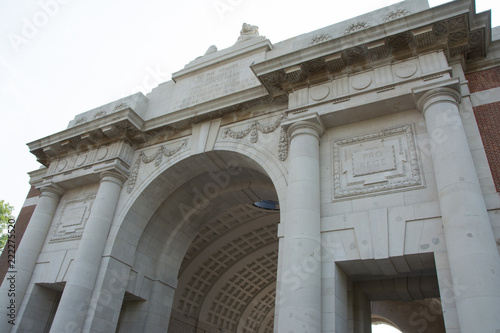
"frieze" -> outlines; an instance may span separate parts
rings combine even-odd
[[[423,184],[415,142],[413,124],[377,132],[344,139],[333,142],[334,176],[334,199],[342,199],[355,196],[367,195],[422,186]]]
[[[182,140],[178,145],[178,146],[173,149],[167,149],[163,146],[160,147],[157,152],[150,156],[148,156],[143,152],[140,153],[134,164],[133,169],[129,178],[127,188],[127,193],[131,193],[135,186],[141,163],[149,164],[155,160],[155,167],[158,167],[162,162],[164,156],[168,158],[171,157],[177,153],[183,148],[187,146],[187,140]]]
[[[128,144],[121,142],[117,142],[115,143],[79,153],[71,156],[64,157],[58,160],[54,160],[48,167],[47,176],[51,176],[62,177],[63,174],[69,177],[64,177],[67,181],[73,177],[77,177],[81,176],[82,170],[91,170],[92,167],[104,163],[112,159],[120,159],[124,161],[128,164],[130,164],[133,151]],[[68,175],[73,174],[73,176]]]

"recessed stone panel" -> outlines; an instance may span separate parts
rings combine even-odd
[[[334,169],[334,199],[341,199],[356,196],[371,195],[382,192],[398,190],[413,187],[422,186],[422,178],[415,143],[413,125],[404,126],[335,141],[333,143]]]
[[[371,149],[365,150],[360,150],[353,153],[352,155],[353,175],[356,176],[361,176],[385,171],[396,170],[396,164],[394,150],[394,145],[389,147],[379,147]]]
[[[406,62],[402,62],[392,66],[396,75],[400,78],[408,78],[412,76],[416,73],[417,69],[417,65],[413,62],[407,61]]]
[[[311,98],[315,101],[319,101],[324,99],[328,96],[330,92],[330,88],[329,87],[325,85],[320,85],[322,86],[318,86],[311,88],[310,93]]]
[[[59,220],[55,226],[51,238],[51,242],[78,239],[82,236],[86,223],[90,214],[92,204],[95,198],[95,195],[91,195],[78,198],[65,202]]]

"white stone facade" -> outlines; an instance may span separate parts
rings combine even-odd
[[[372,321],[390,322],[405,332],[500,333],[500,203],[472,107],[499,101],[497,92],[469,94],[465,72],[500,65],[499,41],[491,41],[489,13],[476,14],[471,0],[459,0],[431,9],[424,0],[407,1],[275,44],[254,32],[227,49],[211,52],[191,62],[146,96],[139,93],[76,116],[67,129],[29,144],[30,150],[45,167],[31,174],[31,181],[42,193],[16,256],[16,326],[0,320],[0,332],[189,332],[369,332]],[[0,287],[1,316],[9,316],[8,282]],[[252,204],[264,200],[279,201],[279,210],[265,210]]]

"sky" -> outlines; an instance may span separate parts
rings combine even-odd
[[[401,331],[391,326],[384,324],[379,324],[377,325],[372,325],[372,333],[401,333]]]
[[[139,91],[146,93],[160,83],[171,79],[171,74],[182,69],[190,61],[203,54],[214,43],[220,50],[231,46],[235,43],[244,22],[258,26],[260,33],[274,43],[398,2],[377,0],[358,0],[349,2],[308,0],[302,3],[285,0],[186,0],[179,1],[153,0],[0,0],[0,170],[2,177],[0,185],[0,198],[15,206],[14,216],[18,215],[29,188],[27,172],[38,169],[40,165],[25,144],[63,130],[76,115]],[[493,26],[500,26],[500,1],[476,0],[476,12],[492,9]],[[447,1],[442,0],[430,0],[431,8]],[[342,8],[339,4],[348,4]]]

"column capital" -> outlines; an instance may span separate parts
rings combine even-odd
[[[461,98],[461,94],[456,90],[451,88],[445,87],[440,88],[436,88],[426,92],[421,96],[417,102],[417,106],[424,116],[425,118],[425,111],[432,105],[437,103],[446,102],[456,104],[458,108]]]
[[[317,113],[312,114],[290,119],[282,124],[283,127],[286,131],[291,141],[294,136],[301,134],[307,134],[315,136],[319,140],[324,133],[326,129],[322,121]]]
[[[57,200],[59,200],[65,192],[65,189],[59,185],[55,183],[51,182],[47,182],[47,183],[42,184],[39,189],[41,193],[40,197],[41,196],[49,196]]]
[[[117,184],[121,187],[122,187],[124,183],[127,179],[128,177],[126,174],[112,170],[107,170],[100,173],[101,181],[101,183],[108,181],[113,182]]]
[[[111,163],[109,163],[104,166],[99,166],[101,167],[94,168],[94,172],[100,176],[100,183],[107,181],[111,181],[117,183],[121,188],[129,175],[129,166],[124,164],[120,159],[116,159]]]
[[[418,87],[412,89],[413,94],[418,110],[423,113],[425,118],[425,111],[432,105],[436,103],[447,102],[455,104],[458,106],[461,100],[460,86],[460,82],[459,78],[450,78],[434,82]]]

